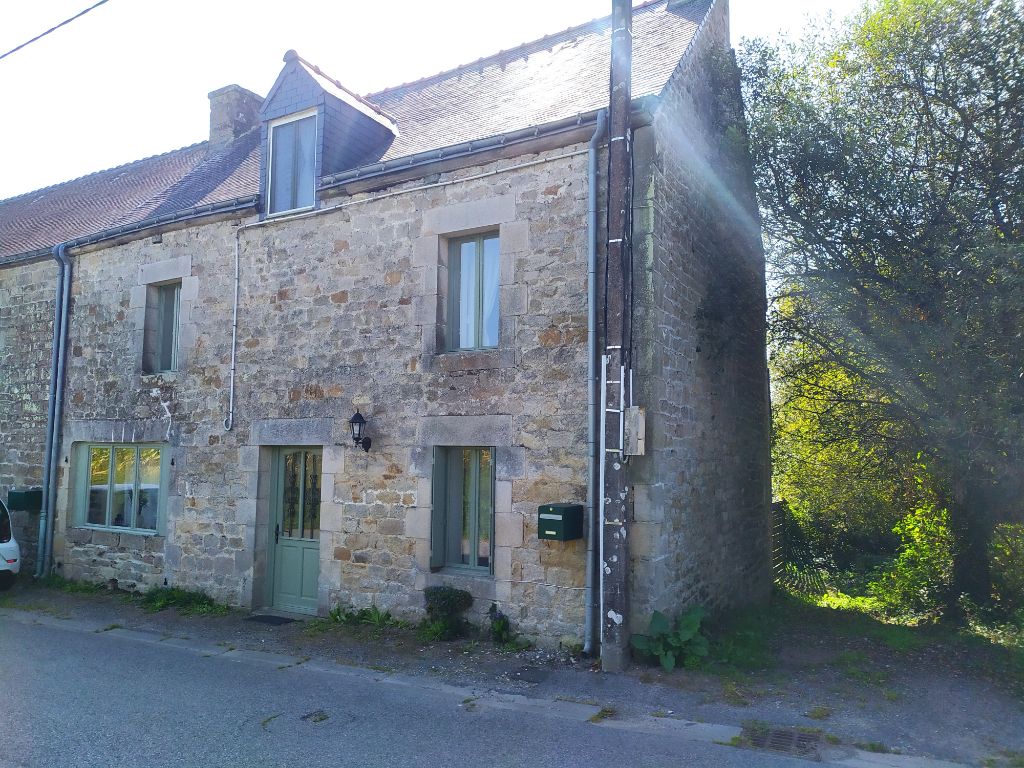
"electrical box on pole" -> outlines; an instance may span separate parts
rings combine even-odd
[[[646,454],[646,437],[645,408],[638,406],[631,406],[625,410],[624,425],[624,442],[623,453],[627,456],[641,456]]]

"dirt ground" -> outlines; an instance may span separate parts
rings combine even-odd
[[[246,613],[236,611],[223,616],[179,616],[174,608],[156,613],[143,612],[138,599],[121,593],[77,594],[22,582],[0,596],[0,607],[39,612],[51,616],[148,631],[205,642],[211,645],[324,659],[382,671],[434,677],[449,682],[540,697],[585,702],[606,708],[612,718],[674,718],[751,727],[791,727],[818,734],[822,739],[875,751],[891,751],[987,766],[1024,766],[1024,671],[1006,650],[937,631],[893,630],[826,610],[811,611],[778,602],[765,617],[717,634],[711,661],[699,670],[666,670],[638,662],[620,676],[599,673],[591,660],[563,651],[532,650],[504,651],[483,638],[431,643],[420,641],[410,628],[335,625],[298,621],[277,626],[250,621]]]

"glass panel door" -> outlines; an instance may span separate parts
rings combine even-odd
[[[279,450],[275,459],[277,480],[275,488],[273,530],[271,540],[271,553],[273,565],[273,606],[285,610],[315,614],[318,584],[319,562],[319,534],[322,478],[322,451],[315,448],[289,448]]]

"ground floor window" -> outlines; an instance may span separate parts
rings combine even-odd
[[[449,566],[490,572],[492,567],[494,503],[494,449],[489,447],[437,447],[434,454],[431,564],[435,567]]]
[[[166,494],[166,464],[169,452],[165,446],[158,444],[94,444],[82,447],[81,488],[79,496],[78,522],[85,525],[118,529],[128,529],[151,533],[159,532],[163,523]]]

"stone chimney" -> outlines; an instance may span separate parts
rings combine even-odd
[[[259,121],[259,110],[264,98],[237,85],[232,84],[209,93],[210,105],[210,129],[209,142],[211,150],[223,148],[236,138],[258,125]]]

